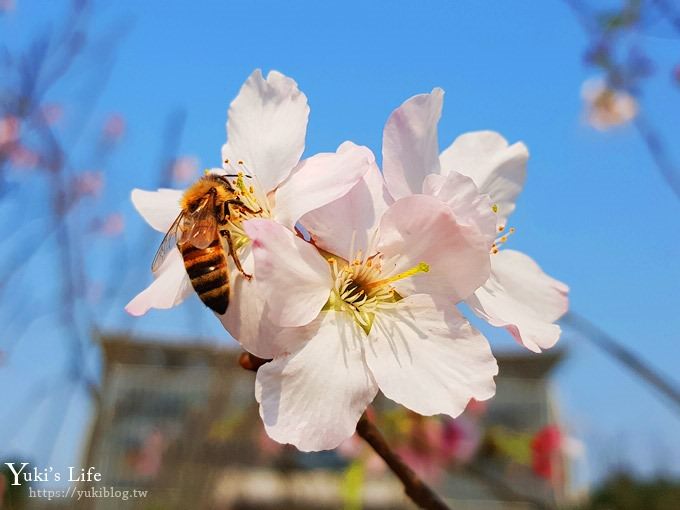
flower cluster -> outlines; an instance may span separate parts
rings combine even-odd
[[[230,298],[227,313],[218,316],[224,326],[251,354],[273,360],[258,369],[255,392],[268,435],[305,451],[335,448],[353,433],[359,418],[378,392],[420,414],[458,416],[472,399],[482,401],[494,395],[497,364],[486,339],[459,312],[456,305],[463,303],[492,325],[506,328],[522,345],[536,352],[554,345],[561,333],[555,322],[567,309],[567,286],[547,276],[528,255],[502,247],[513,230],[506,226],[525,179],[528,151],[522,143],[510,145],[496,132],[475,132],[462,135],[440,154],[437,127],[443,103],[442,89],[410,98],[390,115],[383,133],[383,171],[368,148],[346,141],[333,153],[321,153],[302,160],[309,108],[295,81],[274,71],[265,78],[258,70],[246,82],[228,112],[227,141],[222,150],[223,168],[212,173],[235,176],[234,191],[251,213],[229,220],[228,229],[238,240],[234,249],[244,271],[229,263]],[[171,308],[194,292],[179,250],[174,251],[157,271],[154,282],[127,305],[128,312],[138,316],[153,308]],[[152,227],[165,233],[181,211],[182,191],[163,189],[153,192],[133,190],[133,204]]]

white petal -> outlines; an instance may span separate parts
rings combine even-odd
[[[183,192],[178,190],[168,189],[158,189],[158,191],[148,191],[137,189],[133,189],[131,193],[131,199],[134,206],[140,214],[151,227],[160,232],[166,233],[181,212],[180,203]]]
[[[369,343],[365,350],[367,363],[381,391],[389,398],[422,415],[446,414],[455,417],[464,410],[471,398],[482,401],[491,397],[495,394],[494,377],[499,371],[487,340],[462,317],[453,306],[439,305],[430,297],[425,295],[414,295],[399,301],[393,310],[381,311],[376,317],[369,336]]]
[[[449,148],[443,151],[440,157],[442,171],[444,175],[457,172],[472,178],[481,193],[488,194],[493,202],[498,205],[498,226],[505,226],[509,215],[514,211],[516,199],[523,187],[526,176],[526,166],[529,154],[525,145],[521,142],[510,145],[500,134],[490,131],[478,131],[464,134],[458,137]]]
[[[167,309],[178,305],[194,291],[184,265],[179,249],[175,249],[170,253],[157,272],[156,278],[153,282],[126,305],[125,310],[132,315],[137,316],[144,315],[150,308]]]
[[[437,125],[441,115],[444,91],[436,87],[430,94],[416,95],[405,102],[390,115],[383,131],[383,168],[386,184],[391,195],[396,199],[421,192],[423,180],[427,175],[433,173],[438,174],[440,170],[439,161],[437,133]]]
[[[313,245],[298,237],[289,230],[272,220],[254,219],[244,222],[244,228],[252,243],[252,249],[255,259],[255,280],[268,306],[268,317],[276,324],[287,327],[295,327],[307,324],[316,318],[329,297],[333,282],[329,265]]]
[[[340,256],[348,260],[353,254],[347,253],[354,240],[354,250],[361,250],[365,253],[373,234],[383,214],[392,201],[384,185],[383,177],[376,164],[372,163],[363,177],[347,194],[323,207],[306,214],[300,220],[301,224],[308,230],[317,246],[325,250]]]
[[[487,240],[474,226],[465,226],[458,224],[450,207],[433,197],[424,195],[415,195],[398,200],[390,206],[381,220],[378,249],[384,256],[384,261],[393,260],[394,266],[382,268],[388,274],[398,274],[423,263],[429,264],[429,272],[417,274],[391,283],[401,295],[423,293],[444,296],[457,302],[468,297],[488,279],[490,270],[489,254]]]
[[[240,160],[244,161],[246,168],[255,175],[265,194],[270,192],[289,175],[291,171],[299,161],[304,149],[306,131],[309,109],[306,96],[300,92],[295,81],[276,71],[271,71],[265,81],[260,70],[256,70],[243,85],[237,97],[230,105],[227,124],[227,141],[222,150],[223,161],[227,159],[235,163]]]
[[[368,148],[356,145],[350,142],[345,142],[338,149],[336,153],[321,153],[304,160],[285,182],[276,191],[274,217],[278,222],[290,228],[305,214],[336,200],[345,195],[358,183],[375,162],[374,156]]]
[[[225,328],[247,351],[259,357],[268,359],[296,349],[304,338],[300,338],[300,334],[290,334],[300,328],[283,328],[273,323],[269,318],[265,296],[260,290],[255,279],[247,281],[237,269],[230,264],[232,268],[230,272],[230,283],[231,287],[229,307],[224,315],[216,315]],[[254,271],[254,257],[249,243],[238,253],[245,271],[251,275]]]
[[[545,274],[532,258],[520,252],[503,249],[491,257],[491,277],[467,302],[474,312],[494,326],[506,327],[518,341],[534,352],[551,347],[556,343],[560,335],[560,327],[552,322],[560,318],[568,309],[568,286]]]
[[[358,419],[377,393],[377,386],[365,363],[361,342],[363,333],[344,313],[325,312],[318,320],[302,329],[315,328],[316,335],[299,350],[291,355],[278,358],[262,366],[258,371],[256,381],[256,397],[260,405],[260,413],[269,437],[281,443],[291,443],[304,452],[333,449],[354,433]]]
[[[423,184],[423,194],[431,195],[446,203],[452,210],[457,221],[463,225],[474,225],[487,239],[489,248],[497,236],[497,218],[493,211],[493,205],[488,195],[480,193],[473,181],[468,177],[457,173],[453,173],[446,176],[435,174],[428,175]]]

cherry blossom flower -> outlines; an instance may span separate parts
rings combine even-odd
[[[582,97],[585,101],[587,122],[596,129],[603,131],[628,123],[638,115],[638,104],[635,98],[626,91],[613,89],[601,78],[592,78],[585,81],[581,90]]]
[[[92,232],[107,237],[115,237],[119,235],[124,231],[125,225],[123,216],[119,213],[113,213],[101,219],[95,219],[92,223],[90,228]]]
[[[266,430],[273,439],[305,451],[335,448],[353,434],[359,417],[380,389],[387,397],[422,415],[447,414],[455,417],[463,411],[471,397],[482,401],[494,395],[497,365],[486,339],[457,312],[454,303],[469,296],[489,275],[488,244],[475,226],[458,225],[451,209],[432,196],[408,196],[386,206],[379,170],[374,164],[361,181],[343,197],[305,216],[302,223],[312,231],[314,242],[328,250],[323,257],[318,248],[272,220],[252,218],[243,224],[252,242],[259,293],[265,297],[269,320],[287,328],[287,349],[257,371],[256,395]],[[335,218],[334,227],[322,227],[324,218]]]
[[[114,113],[107,118],[102,129],[102,135],[104,140],[110,143],[115,143],[124,135],[126,128],[126,122],[124,117],[118,113]]]
[[[5,146],[8,147],[19,141],[20,127],[20,119],[14,116],[7,116],[0,118],[0,153],[6,151]]]
[[[487,240],[492,253],[490,279],[465,301],[476,314],[494,326],[506,328],[516,340],[532,351],[538,352],[555,344],[560,336],[560,328],[555,323],[568,309],[567,286],[545,274],[530,257],[518,251],[499,248],[515,230],[507,228],[507,221],[515,206],[515,202],[524,184],[528,152],[523,143],[509,144],[500,134],[489,131],[472,132],[461,135],[439,155],[437,126],[443,103],[443,91],[435,88],[431,93],[418,95],[408,100],[393,112],[386,123],[383,136],[383,168],[387,189],[395,199],[417,194],[433,195],[449,205],[460,224],[477,226]]]
[[[42,116],[44,121],[47,125],[52,126],[58,124],[62,120],[64,113],[64,108],[59,104],[55,103],[51,103],[43,106],[41,109]]]
[[[73,182],[74,195],[74,200],[89,196],[92,197],[96,197],[100,195],[104,187],[104,174],[100,171],[84,171],[74,177]]]
[[[347,142],[340,146],[336,153],[321,153],[300,161],[304,146],[309,109],[306,96],[299,90],[295,81],[273,70],[265,79],[257,69],[248,79],[229,108],[227,126],[227,141],[222,150],[224,168],[214,172],[231,174],[243,172],[252,178],[238,178],[242,199],[259,213],[253,216],[270,218],[292,230],[301,216],[346,194],[362,177],[374,160],[372,153],[367,149]],[[281,328],[268,320],[264,310],[264,298],[256,289],[254,280],[247,280],[234,266],[230,271],[231,299],[226,313],[219,317],[225,327],[249,352],[264,358],[271,358],[283,348],[277,339]],[[182,302],[193,290],[178,250],[174,250],[157,272],[154,282],[127,305],[126,310],[133,315],[142,315],[152,308],[170,308]],[[154,229],[165,233],[179,214],[182,190],[161,189],[155,192],[132,190],[132,201],[139,212]],[[248,236],[239,222],[229,224],[244,271],[256,277]]]
[[[186,183],[196,178],[199,171],[199,161],[197,157],[193,156],[183,156],[176,158],[172,166],[172,176],[174,181],[180,183]]]

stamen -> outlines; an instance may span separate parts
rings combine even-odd
[[[353,230],[350,245],[350,249],[348,254],[347,261],[352,260],[352,256],[354,253],[356,237],[356,230]],[[361,257],[357,256],[357,260]]]
[[[385,285],[417,274],[423,272],[429,272],[429,266],[426,262],[422,262],[411,268],[398,274],[381,280],[375,281],[368,283],[363,286],[367,288],[372,288]]]
[[[497,204],[493,204],[492,206],[492,210],[494,213],[498,213],[499,209],[498,205]]]
[[[506,234],[503,235],[496,239],[492,244],[491,253],[494,254],[498,253],[500,246],[507,242],[509,237],[517,231],[514,227],[511,227]]]

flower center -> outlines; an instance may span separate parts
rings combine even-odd
[[[237,196],[244,205],[244,207],[232,206],[230,209],[230,215],[226,225],[233,238],[235,249],[240,249],[248,243],[249,239],[242,225],[244,221],[255,218],[267,218],[271,217],[271,210],[265,193],[260,190],[260,186],[256,176],[250,172],[243,161],[239,160],[236,167],[230,160],[225,160],[225,163],[236,176],[232,184]]]
[[[383,267],[389,265],[383,262],[381,253],[366,258],[359,252],[355,258],[348,263],[339,263],[337,259],[332,257],[327,260],[331,266],[334,280],[334,286],[327,303],[324,309],[329,310],[343,311],[349,313],[362,329],[368,334],[372,325],[376,313],[385,309],[391,308],[402,298],[391,285],[393,282],[429,271],[429,265],[423,262],[405,271],[392,275],[384,271]]]

